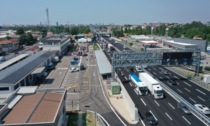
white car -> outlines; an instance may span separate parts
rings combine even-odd
[[[79,71],[79,68],[73,67],[71,68],[71,72],[75,72]]]
[[[200,104],[194,104],[195,108],[199,111],[204,113],[205,114],[210,114],[210,110],[207,106]]]
[[[136,66],[136,71],[138,72],[142,72],[143,71],[141,66]]]

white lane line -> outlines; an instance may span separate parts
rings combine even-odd
[[[182,117],[187,123],[191,125],[191,124],[183,115]]]
[[[175,107],[169,103],[168,102],[169,106],[171,106],[174,110],[175,108]]]
[[[190,98],[189,97],[190,100],[196,103],[196,101],[194,99]]]
[[[128,80],[126,76],[124,76],[126,80]]]
[[[158,105],[156,106],[160,106],[156,100],[153,101]]]
[[[141,100],[146,107],[146,104],[141,97]]]
[[[93,73],[93,76],[95,76],[95,73]]]
[[[181,90],[177,89],[177,91],[180,91],[178,92],[183,93]]]
[[[165,113],[168,117],[171,121],[172,119],[165,111]]]
[[[130,82],[129,83],[129,84],[132,88],[133,84]]]
[[[153,115],[154,115],[155,120],[158,120],[154,114],[151,110],[149,110],[152,114]]]
[[[142,119],[141,122],[143,125],[144,126],[146,126],[143,121]]]
[[[174,78],[179,79],[178,77],[174,76]]]
[[[184,83],[190,87],[192,86],[188,83],[186,82],[185,82]]]
[[[170,77],[166,76],[166,78],[170,79]]]
[[[204,99],[198,96],[197,96],[200,100],[205,101]]]
[[[60,75],[60,74],[63,72],[59,72],[59,77]]]
[[[153,72],[154,75],[157,75],[155,74],[157,73]]]
[[[135,88],[134,91],[138,96],[138,93]]]
[[[189,92],[191,92],[189,89],[185,88],[183,88]]]
[[[205,95],[207,94],[203,92],[198,89],[196,89],[197,91]]]

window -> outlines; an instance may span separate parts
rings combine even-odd
[[[0,91],[8,91],[9,89],[9,87],[0,87]]]

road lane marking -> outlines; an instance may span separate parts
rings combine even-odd
[[[188,83],[186,82],[185,82],[184,83],[190,87],[192,86]]]
[[[191,125],[191,124],[183,115],[182,117],[187,123]]]
[[[157,75],[155,74],[157,73],[153,72],[154,75]]]
[[[59,77],[60,75],[60,74],[63,72],[59,72]]]
[[[165,113],[168,117],[171,121],[172,119],[165,111]]]
[[[155,99],[154,102],[159,106],[160,106]]]
[[[196,101],[194,99],[190,98],[189,97],[190,100],[196,103]]]
[[[134,91],[138,96],[138,93],[135,88]]]
[[[181,90],[177,89],[180,93],[183,93]]]
[[[170,77],[166,76],[166,78],[170,79]]]
[[[129,83],[129,84],[132,88],[133,84],[130,82]]]
[[[124,76],[126,80],[128,80],[126,76]]]
[[[174,110],[175,108],[175,107],[169,103],[168,102],[169,106],[171,106]]]
[[[143,126],[146,126],[143,121],[141,118],[141,124],[142,122]]]
[[[203,92],[198,89],[196,89],[197,91],[205,95],[207,94]]]
[[[95,76],[95,73],[93,73],[93,76]]]
[[[198,96],[197,96],[200,100],[205,101],[204,99]]]
[[[178,77],[174,76],[174,78],[179,79]]]
[[[146,104],[141,97],[141,100],[146,107]]]
[[[191,92],[189,89],[185,88],[183,88],[189,92]]]

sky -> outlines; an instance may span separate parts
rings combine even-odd
[[[4,25],[23,24],[25,25],[30,24],[44,24],[47,22],[46,9],[47,7],[49,11],[50,24],[55,26],[57,21],[60,24],[121,24],[140,24],[153,22],[174,23],[189,23],[193,21],[200,21],[204,23],[210,21],[210,0],[1,0],[0,5],[0,10],[1,14],[0,19],[0,25]]]

